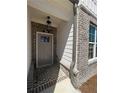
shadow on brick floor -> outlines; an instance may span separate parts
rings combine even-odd
[[[42,68],[36,69],[31,69],[30,72],[32,72],[32,75],[29,74],[27,81],[27,93],[43,93],[41,92],[52,86],[55,86],[47,93],[54,93],[54,89],[56,85],[56,83],[66,78],[67,77],[60,68],[60,64],[58,63],[54,64],[53,65]]]

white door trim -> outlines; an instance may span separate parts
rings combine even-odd
[[[49,33],[41,32],[36,32],[36,65],[37,69],[39,66],[38,65],[38,34],[40,34],[44,35],[42,34],[47,35],[51,35],[52,37],[52,64],[47,64],[39,67],[43,67],[50,65],[54,64],[53,63],[54,57],[54,52],[53,54],[54,50],[53,52],[54,45],[53,42],[54,38],[53,40],[53,34]]]

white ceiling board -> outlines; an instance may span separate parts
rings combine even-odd
[[[52,26],[56,27],[60,26],[59,25],[63,20],[57,18],[53,16],[43,12],[34,8],[30,7],[28,7],[30,11],[30,19],[33,21],[40,23],[46,24],[47,16],[50,16],[51,18]]]
[[[60,19],[67,21],[69,20],[72,15],[73,17],[73,8],[72,3],[68,0],[28,0],[28,5],[41,11],[54,16]]]

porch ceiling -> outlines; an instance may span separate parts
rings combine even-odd
[[[73,7],[72,3],[68,0],[28,0],[28,6],[30,6],[39,10],[47,14],[53,15],[54,16],[65,21],[68,21],[69,20],[72,15],[73,17]]]
[[[50,16],[51,18],[52,26],[57,27],[58,27],[61,22],[63,22],[63,20],[59,19],[56,17],[48,14],[44,12],[34,8],[30,7],[28,7],[30,12],[30,17],[31,21],[38,22],[39,23],[46,24],[47,16]]]

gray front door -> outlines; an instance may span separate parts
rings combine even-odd
[[[38,68],[41,67],[48,66],[46,65],[51,65],[53,62],[53,34],[45,33],[41,32],[37,32],[36,37],[36,64]]]

